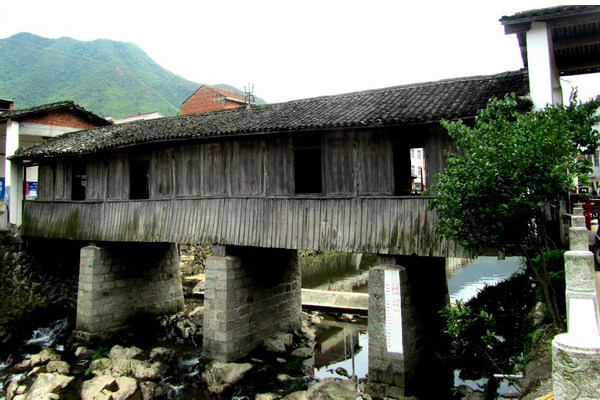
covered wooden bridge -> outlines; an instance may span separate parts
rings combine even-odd
[[[384,289],[388,284],[389,271],[395,272],[402,327],[394,346],[385,348],[385,328],[376,324],[371,331],[370,365],[381,365],[393,353],[391,374],[370,373],[371,381],[409,387],[415,375],[428,368],[421,361],[431,359],[432,332],[439,331],[437,311],[448,301],[444,257],[462,255],[454,244],[434,238],[435,212],[428,210],[428,199],[415,193],[409,150],[420,149],[424,154],[425,183],[432,184],[445,167],[443,152],[453,148],[451,141],[439,124],[439,119],[472,119],[491,97],[508,94],[527,95],[527,75],[523,70],[490,76],[477,76],[272,104],[137,122],[68,133],[38,146],[19,150],[11,160],[24,166],[39,165],[39,200],[25,203],[21,231],[22,235],[93,242],[82,250],[76,327],[87,334],[100,335],[124,325],[134,314],[176,311],[184,304],[173,243],[213,242],[213,256],[207,261],[203,350],[206,356],[227,361],[244,356],[275,331],[299,326],[301,306],[300,277],[296,249],[377,253],[384,268],[368,282],[374,303],[370,304],[369,321],[385,321]],[[402,382],[385,382],[400,374]]]

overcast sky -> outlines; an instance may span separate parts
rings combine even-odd
[[[80,40],[104,38],[135,43],[160,65],[175,73],[195,82],[211,84],[226,83],[242,89],[250,83],[254,84],[254,94],[270,102],[275,102],[456,77],[496,73],[523,67],[515,35],[505,35],[499,18],[521,11],[569,3],[509,1],[500,5],[478,2],[445,5],[441,2],[419,2],[419,6],[398,1],[309,0],[301,1],[164,1],[142,0],[66,1],[1,0],[0,39],[22,32],[28,32],[51,38],[66,36]],[[600,76],[592,76],[584,80],[568,78],[578,84],[583,98],[600,93]]]

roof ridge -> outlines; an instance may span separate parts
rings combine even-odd
[[[494,79],[506,76],[527,74],[527,70],[523,68],[518,70],[508,71],[503,72],[490,75],[479,75],[450,78],[440,79],[442,80],[420,82],[373,89],[369,89],[331,95],[325,95],[274,103],[252,106],[255,107],[262,107],[271,105],[307,102],[319,99],[328,99],[350,97],[369,94],[382,93],[387,91],[391,91],[416,87],[420,88],[425,87],[452,83],[465,82],[484,79]]]

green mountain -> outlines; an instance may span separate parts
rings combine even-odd
[[[118,118],[156,111],[166,116],[175,115],[179,112],[179,106],[201,85],[185,79],[167,70],[156,63],[135,44],[102,39],[91,41],[80,41],[66,37],[50,39],[27,33],[20,33],[5,39],[0,39],[0,98],[15,100],[15,108],[25,108],[58,101],[70,100],[101,116]],[[231,88],[228,84],[216,86]]]

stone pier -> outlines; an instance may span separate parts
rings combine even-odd
[[[574,210],[569,231],[570,251],[565,252],[566,299],[568,326],[567,333],[557,335],[552,342],[553,378],[553,388],[556,399],[592,398],[596,399],[600,398],[600,318],[595,283],[593,254],[589,251],[588,234],[581,206]]]
[[[299,328],[301,321],[301,275],[296,250],[272,249],[215,245],[213,249],[213,256],[208,258],[205,264],[206,281],[205,286],[205,300],[203,356],[213,359],[228,362],[244,356],[261,344],[263,340],[276,332]]]
[[[448,395],[452,377],[451,372],[444,370],[438,359],[435,346],[446,342],[442,337],[443,321],[438,312],[449,303],[449,298],[445,272],[445,259],[434,257],[400,256],[380,256],[376,267],[370,269],[369,282],[369,380],[366,392],[376,397],[401,398],[405,396],[416,396],[420,398],[433,398]]]
[[[79,337],[88,340],[105,337],[116,331],[126,327],[130,318],[139,315],[155,315],[178,312],[183,309],[184,303],[178,257],[177,245],[168,243],[125,243],[107,242],[100,245],[92,244],[81,249],[76,326],[76,332]]]

